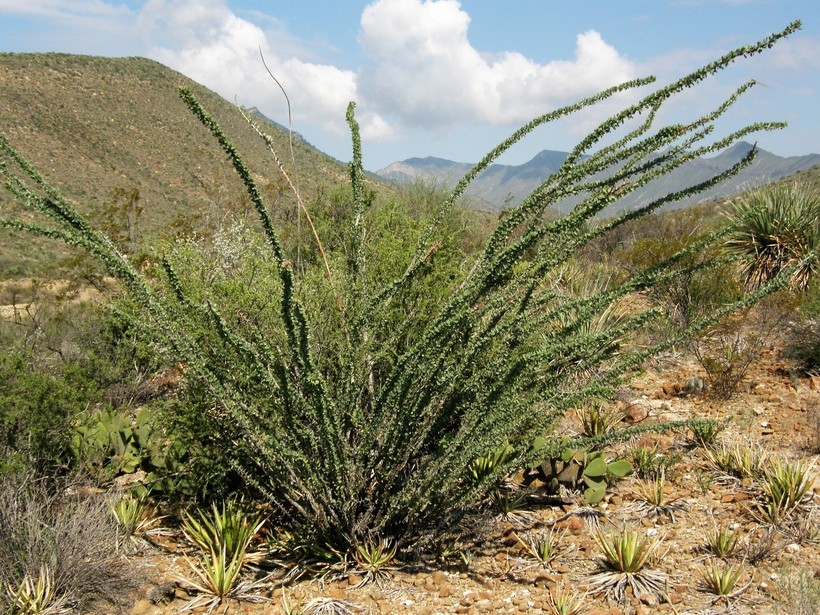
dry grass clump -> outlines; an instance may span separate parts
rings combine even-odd
[[[108,501],[100,495],[81,495],[63,483],[36,478],[29,474],[0,476],[0,589],[0,611],[18,608],[21,599],[30,605],[33,599],[43,609],[69,607],[76,608],[96,597],[112,595],[112,590],[123,582],[117,574],[117,527]]]

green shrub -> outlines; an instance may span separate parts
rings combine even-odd
[[[19,471],[33,464],[43,469],[56,467],[67,462],[69,426],[72,417],[82,410],[88,399],[83,393],[76,369],[68,368],[63,374],[56,376],[36,369],[29,361],[27,354],[21,351],[13,351],[9,353],[0,353],[0,476],[11,470]]]
[[[742,259],[743,275],[748,286],[753,288],[776,276],[785,268],[791,266],[790,283],[795,288],[806,289],[820,267],[816,256],[820,251],[820,192],[807,185],[795,183],[779,183],[770,185],[750,193],[738,200],[733,208],[733,217],[739,223],[727,241],[724,249]],[[815,257],[807,260],[805,255],[814,253]]]
[[[59,297],[48,296],[35,287],[27,290],[33,307],[15,323],[0,322],[0,449],[4,453],[0,459],[0,473],[12,467],[19,469],[32,465],[41,471],[62,471],[68,466],[89,466],[102,464],[102,456],[83,458],[72,443],[79,425],[102,413],[112,416],[119,413],[106,407],[106,402],[118,406],[148,401],[153,395],[149,374],[158,367],[155,352],[133,340],[133,332],[121,319],[89,304],[74,304]]]
[[[479,252],[454,266],[448,220],[467,184],[502,153],[535,128],[652,80],[635,80],[536,119],[512,135],[478,163],[411,236],[412,254],[387,252],[395,242],[375,239],[372,230],[390,234],[384,215],[364,178],[358,128],[351,105],[347,116],[353,137],[350,196],[340,209],[336,236],[311,236],[313,261],[286,253],[253,176],[217,124],[185,88],[180,93],[186,105],[211,132],[241,178],[258,217],[260,253],[242,256],[247,244],[232,242],[227,246],[254,266],[235,279],[211,266],[207,289],[169,254],[156,277],[146,278],[76,211],[5,139],[0,139],[2,169],[8,188],[28,207],[42,212],[54,226],[2,219],[0,225],[61,239],[93,253],[122,284],[140,310],[133,320],[155,344],[185,367],[185,380],[201,401],[202,422],[212,422],[218,458],[268,499],[282,526],[347,555],[377,538],[403,549],[425,546],[452,527],[513,468],[537,462],[531,443],[540,435],[558,456],[563,445],[554,432],[562,413],[593,396],[605,397],[624,377],[651,357],[783,286],[784,276],[776,277],[754,292],[695,321],[673,338],[651,346],[628,348],[628,338],[658,316],[657,310],[637,311],[607,327],[592,326],[612,304],[685,275],[722,264],[720,258],[694,263],[691,258],[721,241],[727,231],[719,230],[624,281],[579,297],[559,293],[554,276],[586,244],[615,227],[715,185],[753,161],[755,150],[725,173],[591,228],[587,223],[613,202],[697,157],[719,151],[750,133],[783,127],[772,123],[751,125],[709,142],[713,124],[753,83],[744,84],[712,113],[679,124],[655,127],[656,112],[672,97],[706,79],[740,57],[756,54],[799,27],[797,22],[779,34],[740,49],[649,95],[601,124],[571,152],[564,165],[500,222]],[[472,478],[473,461],[491,453],[507,441],[516,451],[480,480]],[[581,200],[572,212],[559,220],[544,219],[550,206],[573,195]],[[610,433],[585,443],[591,447],[635,435],[641,427]],[[239,304],[219,300],[231,295],[234,287]]]

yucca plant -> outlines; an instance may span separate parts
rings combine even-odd
[[[238,554],[240,564],[258,560],[262,554],[248,553],[248,548],[264,524],[264,520],[250,515],[243,510],[236,500],[229,500],[222,503],[219,508],[214,502],[210,513],[199,511],[196,516],[186,513],[182,529],[185,536],[190,542],[198,547],[206,554],[218,554],[221,559],[223,550],[226,562],[232,562]]]
[[[120,538],[117,543],[133,543],[140,537],[156,526],[162,518],[157,515],[157,509],[144,499],[126,495],[115,502],[112,508],[112,513],[116,519]]]
[[[738,588],[738,583],[744,571],[741,564],[730,565],[715,559],[711,559],[706,565],[705,569],[700,572],[702,588],[705,591],[716,595],[720,599],[728,600],[739,596],[747,590],[751,585],[751,580],[746,586]]]
[[[732,219],[740,223],[726,241],[726,251],[741,258],[743,275],[748,287],[757,287],[775,276],[786,267],[794,266],[789,282],[795,288],[806,289],[820,267],[816,258],[805,260],[806,254],[820,254],[820,193],[809,186],[794,182],[784,182],[763,187],[740,198],[735,202],[731,215]]]
[[[592,536],[604,555],[603,564],[606,570],[593,576],[588,580],[593,591],[603,591],[614,596],[616,600],[623,601],[626,587],[631,587],[635,597],[640,600],[642,596],[660,598],[665,594],[666,578],[662,573],[645,569],[647,562],[663,540],[661,536],[653,537],[642,536],[636,531],[625,529],[619,532],[613,531],[606,533],[597,529]]]
[[[68,613],[72,611],[65,603],[64,599],[58,597],[48,567],[41,567],[35,581],[29,574],[24,576],[18,587],[8,586],[5,591],[11,602],[11,614],[16,615],[56,615],[62,613]]]
[[[787,518],[813,496],[812,492],[813,480],[810,476],[811,466],[801,462],[791,463],[777,458],[763,473],[758,480],[763,493],[762,502],[757,503],[757,510],[760,517],[764,522],[775,526]]]
[[[660,517],[664,516],[668,517],[672,522],[676,522],[675,513],[685,509],[685,504],[679,501],[679,498],[671,499],[666,494],[666,483],[665,474],[662,470],[656,478],[641,481],[637,487],[639,500],[637,504],[638,509],[652,517]]]
[[[631,336],[662,315],[650,308],[592,327],[611,306],[677,277],[724,264],[732,257],[688,258],[722,242],[733,227],[715,230],[662,261],[585,296],[566,295],[554,286],[555,274],[592,240],[628,222],[713,187],[754,161],[755,149],[725,172],[595,225],[587,223],[626,196],[699,157],[718,152],[750,134],[784,127],[783,123],[756,123],[713,137],[718,121],[755,83],[744,83],[711,112],[659,127],[660,110],[673,99],[743,57],[758,54],[801,27],[797,21],[779,33],[733,51],[674,82],[650,92],[600,124],[571,151],[561,167],[501,220],[478,254],[454,267],[444,224],[471,181],[502,154],[536,128],[652,82],[652,78],[633,80],[537,118],[511,135],[470,170],[419,231],[413,253],[384,258],[373,248],[379,201],[367,185],[353,103],[347,111],[353,142],[347,224],[334,224],[335,242],[326,245],[313,224],[312,261],[288,256],[253,175],[217,123],[185,87],[179,92],[184,103],[212,135],[242,180],[258,218],[267,275],[249,274],[243,286],[268,285],[262,310],[244,310],[219,286],[201,287],[195,274],[167,254],[147,278],[77,211],[5,137],[0,137],[0,168],[6,188],[29,210],[46,215],[45,224],[27,216],[0,220],[0,226],[61,240],[97,256],[127,292],[135,310],[119,308],[153,344],[185,367],[187,385],[202,397],[202,422],[214,425],[212,454],[259,492],[277,512],[279,525],[347,554],[372,535],[388,537],[407,550],[432,544],[497,487],[497,477],[520,466],[531,467],[578,444],[565,442],[555,432],[564,413],[591,398],[604,398],[645,361],[784,286],[791,268],[742,298],[693,321],[670,338],[647,347],[626,345]],[[490,476],[470,481],[472,462],[491,453],[507,441],[516,449]],[[692,421],[623,429],[583,441],[589,448],[632,437],[644,430],[691,427]],[[578,203],[569,214],[556,220],[544,214],[569,198]],[[294,198],[308,221],[310,212],[295,187]],[[539,436],[547,443],[539,451],[529,446]],[[271,150],[273,141],[258,130]]]
[[[718,558],[725,559],[731,556],[734,552],[737,545],[738,536],[735,532],[727,528],[720,528],[706,535],[706,549],[711,553]]]
[[[563,584],[558,586],[553,590],[548,593],[549,604],[554,615],[581,615],[585,610],[583,602],[580,596],[572,591],[567,591]]]

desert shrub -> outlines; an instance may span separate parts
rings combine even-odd
[[[726,243],[726,250],[742,259],[743,275],[748,287],[756,287],[775,276],[785,267],[792,265],[790,283],[793,287],[806,289],[820,266],[815,259],[805,260],[804,254],[820,252],[820,191],[805,184],[780,182],[754,191],[737,200],[731,216],[739,223]]]
[[[820,278],[815,277],[802,297],[802,302],[796,312],[785,337],[785,354],[799,362],[800,367],[806,374],[820,374]]]
[[[82,390],[82,379],[75,369],[67,369],[58,376],[37,370],[29,361],[26,352],[0,353],[0,475],[13,470],[20,470],[33,464],[42,469],[55,467],[65,463],[67,458],[70,420],[83,409],[87,399]]]
[[[736,279],[734,266],[730,263],[721,263],[710,267],[696,268],[650,289],[647,294],[650,301],[664,310],[668,318],[661,326],[660,335],[666,335],[671,330],[687,326],[719,306],[736,299],[741,295],[741,289]],[[657,264],[690,245],[699,241],[716,227],[717,217],[704,208],[693,207],[682,211],[670,212],[653,217],[652,226],[646,229],[646,223],[639,229],[643,234],[633,238],[622,246],[614,258],[614,262],[632,273]],[[710,252],[691,253],[688,257],[688,264],[713,262],[717,247]]]
[[[132,319],[156,345],[184,366],[184,379],[200,397],[201,421],[212,423],[218,458],[268,499],[278,512],[279,525],[350,556],[369,544],[390,544],[402,549],[425,546],[452,527],[512,469],[581,445],[593,447],[638,434],[642,425],[579,442],[566,442],[555,433],[561,414],[592,396],[604,396],[642,362],[784,285],[788,270],[748,295],[696,319],[674,337],[647,347],[628,347],[624,342],[659,315],[657,309],[638,310],[608,327],[590,327],[612,304],[690,273],[723,265],[720,256],[694,263],[691,258],[719,242],[728,231],[719,229],[629,278],[579,297],[557,292],[553,276],[583,246],[611,229],[718,183],[754,160],[755,150],[728,171],[592,228],[587,223],[607,206],[696,157],[720,150],[753,131],[780,128],[781,124],[754,124],[710,141],[714,123],[753,83],[744,84],[711,114],[658,128],[655,114],[665,102],[742,57],[760,52],[800,26],[795,23],[779,34],[737,50],[667,86],[654,91],[601,124],[572,151],[562,167],[501,221],[476,255],[454,252],[446,222],[468,183],[502,153],[535,128],[652,80],[635,80],[533,120],[485,156],[410,236],[411,254],[387,252],[395,241],[378,242],[371,231],[391,232],[363,173],[359,134],[352,103],[347,114],[353,138],[349,199],[340,201],[338,232],[325,247],[319,234],[312,235],[313,262],[286,253],[253,176],[217,124],[185,88],[180,92],[185,104],[211,132],[241,178],[258,217],[258,251],[244,244],[246,234],[229,245],[254,265],[235,278],[211,265],[207,288],[171,253],[161,261],[156,275],[145,276],[117,251],[3,138],[0,143],[6,185],[25,205],[46,215],[47,224],[0,219],[0,225],[61,239],[92,252],[123,285],[139,309]],[[480,481],[472,478],[473,463],[507,441],[515,451]],[[558,220],[544,215],[551,205],[569,197],[580,199],[573,211]],[[529,446],[540,435],[543,447]]]
[[[4,590],[0,595],[0,607],[5,613],[11,606],[11,597],[5,590],[10,587],[16,589],[22,585],[25,578],[36,580],[42,571],[47,571],[54,594],[54,599],[78,608],[94,598],[111,595],[113,589],[124,582],[117,576],[117,530],[109,502],[99,495],[80,495],[69,483],[46,480],[29,473],[8,473],[0,477],[0,582]]]
[[[95,459],[78,459],[71,445],[74,428],[83,416],[92,414],[97,407],[108,404],[116,407],[146,401],[157,395],[148,377],[160,364],[148,346],[135,341],[133,330],[115,315],[92,305],[79,304],[46,295],[35,289],[29,289],[32,305],[13,322],[0,321],[0,447],[4,454],[0,460],[0,473],[13,466],[19,469],[33,464],[39,471],[56,471],[75,464],[97,463]]]

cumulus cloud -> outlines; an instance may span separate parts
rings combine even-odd
[[[478,121],[498,124],[525,121],[552,108],[637,76],[634,64],[622,56],[594,30],[577,35],[574,59],[539,64],[516,52],[508,52],[489,57],[471,45],[468,39],[469,16],[456,0],[379,0],[369,5],[362,13],[360,43],[371,64],[359,72],[359,93],[380,113],[398,118],[404,125],[432,127],[451,126],[453,122]]]
[[[239,17],[221,0],[149,0],[141,12],[139,21],[141,29],[156,43],[150,53],[152,57],[207,85],[230,100],[237,96],[241,104],[252,104],[265,110],[283,109],[284,105],[278,86],[271,80],[261,62],[260,49],[269,67],[287,91],[291,101],[294,120],[312,123],[332,132],[345,132],[344,114],[348,102],[357,98],[355,73],[331,65],[304,61],[296,57],[284,55],[271,45],[266,33],[257,25]],[[385,123],[377,114],[368,115],[369,125],[362,125],[377,134],[385,134]]]

